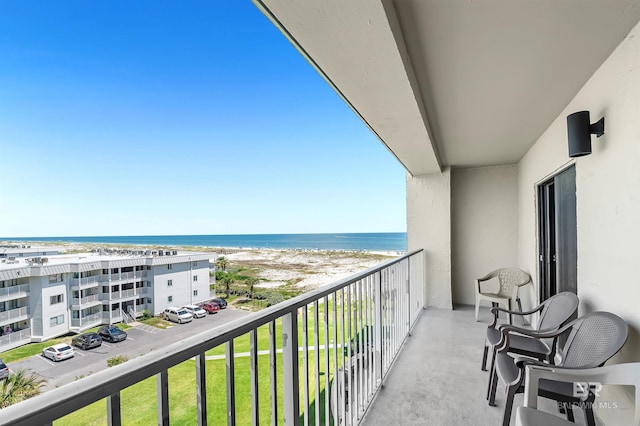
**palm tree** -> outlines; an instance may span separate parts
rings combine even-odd
[[[4,408],[8,406],[40,394],[42,388],[46,383],[46,381],[40,378],[35,373],[27,374],[27,370],[21,369],[12,374],[4,380],[0,382],[0,408]]]
[[[234,281],[233,278],[229,277],[225,277],[223,280],[223,284],[225,285],[226,294],[226,298],[228,299],[230,295],[230,289],[231,283],[232,285]]]
[[[252,277],[245,280],[245,284],[249,286],[250,292],[250,298],[253,299],[254,292],[254,288],[255,284],[257,284],[259,280],[256,278],[255,278]]]
[[[226,273],[226,269],[228,265],[228,260],[223,256],[217,258],[215,264],[217,269],[220,270],[225,271]]]

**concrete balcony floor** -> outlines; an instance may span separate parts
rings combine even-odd
[[[419,319],[381,389],[361,424],[366,426],[383,425],[502,425],[505,396],[504,386],[499,386],[496,395],[496,407],[489,406],[485,398],[489,373],[480,370],[484,339],[490,319],[488,306],[481,309],[480,322],[475,322],[473,306],[460,306],[453,310],[427,309]],[[539,399],[540,407],[551,412],[554,406],[552,401]],[[523,394],[517,394],[514,403],[514,408],[523,404]],[[578,425],[582,419],[579,413],[575,418]],[[515,325],[521,325],[518,320],[514,320]],[[515,424],[512,413],[511,425]]]

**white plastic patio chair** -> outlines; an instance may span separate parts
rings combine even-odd
[[[588,369],[569,369],[551,366],[547,367],[536,365],[525,365],[525,391],[524,406],[516,408],[516,426],[536,426],[540,425],[553,426],[571,426],[576,424],[549,413],[537,410],[537,403],[540,379],[576,383],[597,383],[603,385],[620,385],[635,386],[635,411],[633,425],[640,425],[640,362],[633,363],[619,364]]]
[[[519,288],[525,285],[531,283],[531,276],[526,272],[516,268],[502,268],[491,272],[483,277],[476,279],[476,290],[475,313],[476,321],[478,321],[480,302],[484,300],[491,302],[493,306],[497,306],[504,305],[505,309],[512,311],[512,301],[516,301],[521,312],[522,310],[519,294]],[[482,282],[497,278],[499,282],[499,287],[497,293],[490,292],[482,288]],[[509,313],[509,321],[512,325],[512,317]]]

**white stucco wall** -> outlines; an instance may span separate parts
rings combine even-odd
[[[452,308],[451,273],[451,173],[449,168],[442,173],[414,176],[407,175],[407,243],[409,251],[424,247],[426,266],[425,274],[426,284],[426,305],[443,308]]]
[[[497,268],[506,267],[517,267],[518,197],[517,165],[463,169],[453,169],[451,178],[452,198],[451,204],[452,218],[452,266],[453,302],[460,304],[475,304],[474,280]]]
[[[630,324],[629,339],[621,352],[612,362],[640,361],[640,279],[638,275],[638,246],[640,239],[640,30],[637,25],[606,62],[599,69],[540,138],[519,164],[519,263],[531,271],[536,271],[536,243],[535,184],[570,162],[567,153],[566,115],[581,110],[590,110],[592,123],[605,116],[605,135],[599,139],[593,138],[593,154],[576,159],[578,271],[578,294],[580,298],[580,313],[602,310],[610,311],[624,318]],[[612,415],[612,410],[600,410],[599,416]]]

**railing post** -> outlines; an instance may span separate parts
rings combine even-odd
[[[381,386],[383,365],[382,348],[383,329],[382,322],[382,299],[381,295],[382,289],[382,272],[380,271],[376,274],[376,278],[374,281],[374,329],[374,350],[375,380],[377,386]]]
[[[250,371],[251,393],[252,426],[259,426],[259,393],[258,389],[259,383],[258,356],[258,344],[257,329],[255,329],[250,332]]]
[[[298,337],[297,314],[297,308],[282,317],[283,349],[283,368],[284,414],[284,424],[288,426],[299,425],[299,376],[298,353]]]
[[[227,390],[227,422],[228,426],[235,426],[236,422],[235,415],[235,366],[234,343],[233,338],[226,343],[226,368]]]
[[[168,389],[168,370],[164,370],[157,374],[157,392],[158,426],[169,426],[169,412]]]
[[[108,426],[121,426],[121,414],[120,395],[119,391],[107,397],[107,406]]]
[[[196,356],[196,386],[197,408],[198,426],[206,426],[207,422],[206,381],[206,360],[205,353],[202,353]]]

